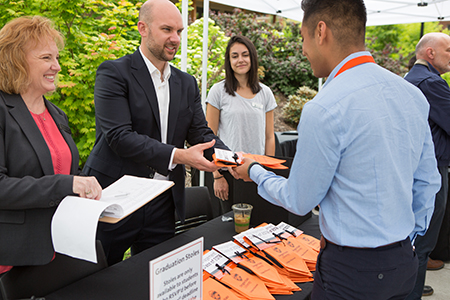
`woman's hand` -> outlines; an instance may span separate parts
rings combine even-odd
[[[224,201],[228,200],[229,188],[228,182],[227,181],[224,176],[220,174],[216,176],[216,172],[214,172],[213,175],[215,179],[214,180],[214,193],[216,197]]]
[[[96,178],[92,176],[88,177],[82,176],[74,176],[73,179],[73,193],[77,194],[81,197],[83,198],[87,198],[97,200],[101,199],[100,198],[102,193],[102,189]]]

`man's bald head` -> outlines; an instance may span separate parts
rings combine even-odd
[[[174,59],[179,47],[181,34],[183,30],[183,24],[181,14],[177,7],[171,2],[167,0],[147,0],[141,7],[139,15],[138,28],[141,38],[141,50],[144,56],[149,59],[152,64],[163,74],[167,62]]]
[[[417,59],[422,59],[428,62],[442,74],[450,72],[450,36],[446,34],[438,32],[433,33],[429,33],[423,36],[418,43],[416,47],[416,55]]]
[[[167,0],[147,0],[141,7],[139,13],[139,21],[142,21],[150,25],[153,20],[153,12],[161,11],[174,10],[174,9],[179,13],[178,9],[171,1]]]

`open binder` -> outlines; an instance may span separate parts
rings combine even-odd
[[[104,209],[98,221],[109,223],[116,223],[123,219],[161,194],[174,185],[172,181],[154,179],[125,175],[103,190],[101,199],[95,205],[103,205]],[[68,196],[63,199],[63,201],[71,201],[79,203],[80,200],[86,200],[89,202],[83,202],[84,205],[94,204],[92,199],[85,199],[75,196]]]

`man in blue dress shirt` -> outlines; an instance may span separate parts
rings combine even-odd
[[[425,233],[432,215],[435,195],[440,187],[440,177],[437,169],[430,129],[427,122],[429,105],[420,91],[400,77],[376,65],[369,52],[365,52],[365,36],[366,10],[363,0],[302,0],[304,15],[301,31],[303,39],[303,53],[308,59],[316,77],[327,77],[325,85],[315,98],[304,106],[298,129],[298,150],[294,158],[289,178],[282,178],[268,171],[253,161],[245,159],[243,165],[234,169],[234,176],[257,183],[259,194],[273,204],[281,206],[294,213],[305,214],[320,204],[320,227],[323,238],[315,275],[312,299],[403,299],[412,290],[416,277],[418,261],[411,244],[415,237]]]
[[[450,71],[450,36],[443,33],[430,33],[423,36],[416,46],[416,53],[417,61],[405,78],[421,90],[430,104],[429,121],[433,139],[438,168],[442,178],[442,187],[436,195],[434,213],[429,226],[428,230],[425,235],[417,238],[415,242],[415,249],[419,259],[419,265],[417,279],[413,292],[409,295],[407,299],[421,299],[421,295],[432,295],[433,289],[428,286],[424,286],[426,274],[428,257],[435,247],[439,234],[446,207],[448,191],[448,168],[450,160],[450,89],[446,81],[439,76]],[[439,262],[443,267],[443,261]],[[436,266],[437,261],[433,261]]]

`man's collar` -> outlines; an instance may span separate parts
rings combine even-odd
[[[152,74],[156,71],[160,72],[159,71],[154,65],[143,53],[141,49],[141,47],[139,47],[139,51],[146,65],[149,70],[150,74]],[[164,80],[168,80],[170,78],[171,72],[170,66],[168,62],[166,62],[163,76]]]
[[[429,64],[426,60],[422,59],[417,59],[415,63],[414,64],[414,65],[418,64],[426,66],[429,70],[430,71],[431,71],[429,65]]]
[[[328,83],[332,81],[336,74],[341,68],[343,65],[352,59],[356,58],[357,57],[367,55],[371,56],[370,52],[366,51],[358,51],[360,52],[356,52],[349,55],[340,62],[332,71],[329,75],[323,87],[324,88]]]
[[[436,74],[440,76],[440,74],[438,70],[434,68],[432,64],[427,61],[423,59],[417,59],[414,65],[418,64],[419,65],[423,65],[427,67],[429,71]]]

